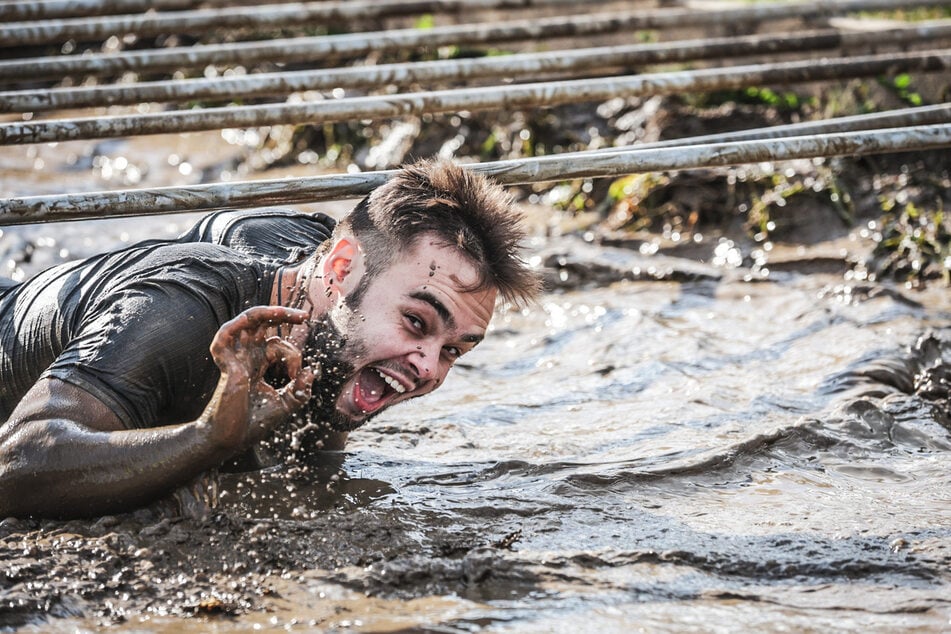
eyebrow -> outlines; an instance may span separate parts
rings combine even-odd
[[[432,307],[448,329],[456,329],[456,323],[452,314],[444,304],[434,295],[431,292],[420,290],[411,293],[410,297],[428,304]],[[461,336],[461,341],[468,343],[478,343],[484,339],[484,335],[474,334],[466,334]]]

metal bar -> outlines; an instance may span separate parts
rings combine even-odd
[[[266,29],[346,22],[354,20],[444,12],[476,11],[490,9],[525,9],[544,6],[576,5],[578,0],[374,0],[369,1],[321,2],[301,2],[260,6],[231,6],[222,8],[189,10],[166,13],[140,14],[46,20],[0,25],[0,46],[16,46],[49,44],[71,40],[88,41],[103,40],[111,36],[133,33],[141,37],[146,37],[172,33],[189,34],[201,33],[210,29]]]
[[[159,10],[176,10],[194,7],[201,0],[41,0],[39,1],[17,1],[0,3],[0,22],[13,21],[36,20],[130,13],[144,13],[150,9]]]
[[[934,72],[951,70],[951,51],[944,50],[835,59],[812,60],[604,78],[546,82],[364,97],[293,104],[269,104],[171,112],[156,114],[31,121],[0,124],[0,145],[8,145],[119,137],[286,124],[312,124],[348,120],[386,118],[432,113],[519,108],[605,100],[617,96],[635,96],[732,89],[768,84],[805,82],[905,72]]]
[[[31,112],[147,102],[214,100],[284,95],[299,91],[375,87],[503,77],[536,77],[543,74],[592,71],[602,75],[612,68],[681,61],[840,48],[873,44],[886,45],[933,42],[951,38],[951,19],[896,26],[877,31],[843,32],[832,29],[812,31],[789,35],[753,35],[737,37],[604,47],[457,60],[446,60],[249,75],[208,79],[177,80],[50,89],[0,92],[0,112]]]
[[[0,83],[88,75],[117,75],[127,72],[152,73],[180,69],[232,64],[246,66],[258,63],[306,63],[412,48],[532,41],[562,37],[590,36],[631,31],[660,25],[644,11],[613,14],[562,16],[532,20],[514,20],[499,24],[471,24],[437,27],[430,29],[408,29],[363,33],[191,46],[123,52],[119,54],[99,54],[27,58],[16,60],[0,60]],[[701,26],[714,20],[720,23],[733,24],[764,19],[768,9],[774,18],[792,12],[799,17],[818,17],[844,14],[853,11],[894,6],[928,6],[942,4],[941,0],[903,3],[896,0],[848,0],[841,2],[822,2],[798,3],[779,2],[717,11],[681,10],[676,14],[668,12],[667,26]]]
[[[951,124],[791,137],[778,141],[774,139],[599,153],[583,153],[479,164],[468,167],[492,177],[503,185],[509,185],[588,178],[617,177],[625,174],[688,169],[829,156],[865,155],[951,147]],[[369,173],[279,179],[247,182],[25,197],[0,199],[0,225],[63,221],[92,218],[145,215],[281,204],[300,204],[362,196],[379,186],[396,172],[392,170]]]
[[[813,121],[697,136],[631,145],[610,147],[584,151],[586,153],[610,153],[627,150],[664,148],[711,143],[756,140],[777,139],[789,137],[846,132],[854,132],[879,128],[891,128],[951,123],[951,102],[926,106],[859,115],[840,117],[827,120]]]

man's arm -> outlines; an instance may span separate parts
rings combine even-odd
[[[0,430],[0,515],[84,516],[126,510],[158,498],[249,446],[303,405],[309,397],[314,371],[301,367],[300,352],[282,340],[267,337],[267,329],[277,323],[301,323],[307,316],[301,311],[277,307],[255,307],[222,326],[211,345],[211,352],[222,373],[218,387],[200,418],[178,425],[126,431],[117,417],[100,400],[79,388],[58,379],[42,379],[29,391]],[[269,365],[283,363],[292,381],[279,390],[268,385],[263,377]]]

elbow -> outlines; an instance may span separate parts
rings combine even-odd
[[[29,510],[24,508],[21,497],[20,492],[22,488],[18,486],[15,475],[11,477],[9,470],[2,468],[0,471],[0,520],[11,517],[21,518],[30,515]]]
[[[24,517],[30,515],[29,500],[37,495],[28,465],[24,458],[23,447],[7,439],[0,444],[0,519],[8,517]]]
[[[52,460],[50,455],[53,448],[55,434],[51,434],[46,425],[32,423],[23,425],[12,433],[5,434],[0,441],[0,519],[8,517],[53,516],[57,513],[56,505],[51,505],[50,492],[48,488]]]

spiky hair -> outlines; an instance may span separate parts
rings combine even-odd
[[[520,244],[525,237],[521,216],[511,198],[502,187],[480,174],[463,168],[448,160],[423,160],[404,167],[392,178],[369,195],[338,225],[338,231],[352,233],[363,247],[368,276],[372,278],[423,234],[435,234],[440,241],[459,248],[475,265],[479,273],[477,288],[494,287],[505,302],[521,306],[535,298],[540,286],[539,279],[520,256]]]

